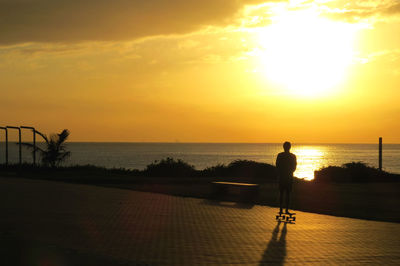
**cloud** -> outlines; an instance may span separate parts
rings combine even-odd
[[[400,2],[397,2],[395,3],[388,8],[386,9],[386,13],[391,14],[399,14],[400,12]]]
[[[87,41],[107,41],[130,40],[148,36],[188,33],[206,25],[225,25],[244,5],[256,4],[267,1],[257,0],[144,0],[41,0],[0,0],[0,45],[34,42],[65,42],[69,43]]]
[[[321,5],[321,8],[327,16],[336,19],[354,23],[355,22],[372,19],[381,21],[386,19],[391,18],[400,14],[400,2],[397,0],[372,0],[368,1],[332,1],[325,4]]]

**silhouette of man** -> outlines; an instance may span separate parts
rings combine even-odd
[[[290,194],[292,189],[293,177],[293,172],[296,170],[297,162],[296,156],[290,152],[291,144],[290,142],[285,142],[283,145],[284,151],[278,154],[276,161],[276,166],[278,173],[279,184],[280,196],[280,213],[282,213],[283,206],[283,202],[284,194],[286,194],[286,213],[289,213],[289,208]]]

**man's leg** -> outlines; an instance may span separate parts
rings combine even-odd
[[[292,180],[290,180],[286,189],[286,213],[289,213],[289,209],[290,201],[292,190]]]
[[[279,188],[280,194],[280,206],[279,204],[280,208],[280,213],[282,213],[283,207],[283,198],[284,190],[280,185],[280,190]]]
[[[286,213],[290,212],[289,211],[290,196],[290,190],[288,189],[285,190],[286,194]]]

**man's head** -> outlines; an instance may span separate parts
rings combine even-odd
[[[291,143],[287,141],[283,143],[283,147],[285,152],[289,152],[289,151],[291,147]]]

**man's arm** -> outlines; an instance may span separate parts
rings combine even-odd
[[[281,162],[280,155],[281,154],[278,154],[276,160],[276,165],[275,163],[276,168],[280,169],[279,168],[280,166],[280,160]]]
[[[296,170],[297,166],[297,159],[295,155],[293,155],[293,172]]]

